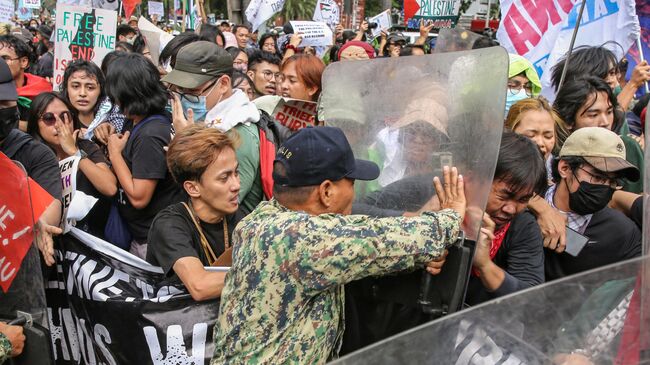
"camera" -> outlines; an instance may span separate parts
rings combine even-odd
[[[369,30],[378,28],[379,24],[376,22],[370,22],[367,17],[366,19],[365,19],[367,23],[368,21],[368,28]]]

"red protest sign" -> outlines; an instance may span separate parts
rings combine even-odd
[[[273,112],[274,119],[286,127],[293,131],[296,131],[307,126],[315,126],[315,117],[317,109],[317,103],[294,99],[281,99],[278,103]]]
[[[33,241],[33,230],[34,222],[43,212],[54,199],[35,182],[27,177],[26,173],[5,155],[0,152],[0,171],[3,171],[3,187],[0,191],[0,286],[4,292],[7,292],[20,268],[22,262]]]
[[[404,0],[404,22],[408,24],[408,20],[413,17],[417,13],[420,8],[420,5],[417,0]]]

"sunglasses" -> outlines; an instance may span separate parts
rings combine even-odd
[[[40,119],[44,122],[45,125],[50,126],[54,125],[55,124],[57,120],[57,116],[55,114],[51,112],[47,112],[42,115]],[[59,114],[58,117],[63,123],[66,119],[65,118],[67,115],[68,120],[71,120],[71,116],[69,112],[66,111]]]

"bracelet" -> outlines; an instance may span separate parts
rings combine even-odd
[[[291,44],[289,44],[286,46],[286,50],[290,49],[297,53],[298,51],[297,47]]]

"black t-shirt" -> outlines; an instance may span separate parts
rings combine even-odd
[[[134,127],[130,124],[125,126],[124,130],[130,130],[131,134],[122,153],[126,163],[129,168],[134,179],[144,179],[157,180],[156,188],[148,205],[142,209],[137,209],[132,206],[124,191],[120,188],[118,192],[119,212],[126,222],[134,239],[139,240],[145,240],[152,222],[157,213],[169,205],[184,200],[185,195],[179,186],[174,181],[168,170],[166,162],[166,152],[163,148],[169,145],[171,138],[171,121],[169,116],[153,115],[143,120]]]
[[[534,216],[526,211],[518,215],[513,219],[501,245],[492,261],[506,272],[506,277],[501,286],[493,292],[489,292],[484,288],[480,279],[472,275],[469,281],[466,298],[466,304],[475,305],[494,298],[513,293],[544,282],[544,263],[543,240],[539,227]]]
[[[584,271],[640,256],[642,248],[641,233],[633,221],[620,212],[610,208],[606,208],[594,213],[589,224],[585,230],[584,235],[590,239],[576,258],[565,252],[559,254],[545,248],[545,269],[547,281],[553,280]]]
[[[20,162],[24,167],[30,177],[52,196],[56,199],[61,200],[62,192],[61,175],[59,169],[58,161],[53,151],[44,144],[35,140],[29,135],[17,129],[13,129],[0,146],[0,151],[4,153],[11,159]]]
[[[110,210],[111,202],[111,198],[102,195],[79,168],[76,178],[77,190],[81,191],[90,196],[97,198],[98,200],[90,211],[83,220],[77,222],[76,227],[85,231],[97,237],[104,238],[104,231]],[[108,161],[98,145],[91,141],[83,139],[79,139],[78,144],[79,149],[83,150],[88,156],[87,158],[94,163],[103,163],[109,165]]]
[[[176,203],[164,209],[155,217],[150,230],[148,240],[147,261],[153,265],[161,266],[167,276],[174,276],[173,266],[177,260],[183,257],[198,257],[204,265],[208,267],[209,263],[200,242],[200,236],[191,217],[182,203]],[[217,258],[225,251],[224,232],[224,226],[223,221],[215,224],[210,224],[199,220],[203,232]],[[228,236],[230,241],[235,227],[244,215],[239,212],[227,216]]]

